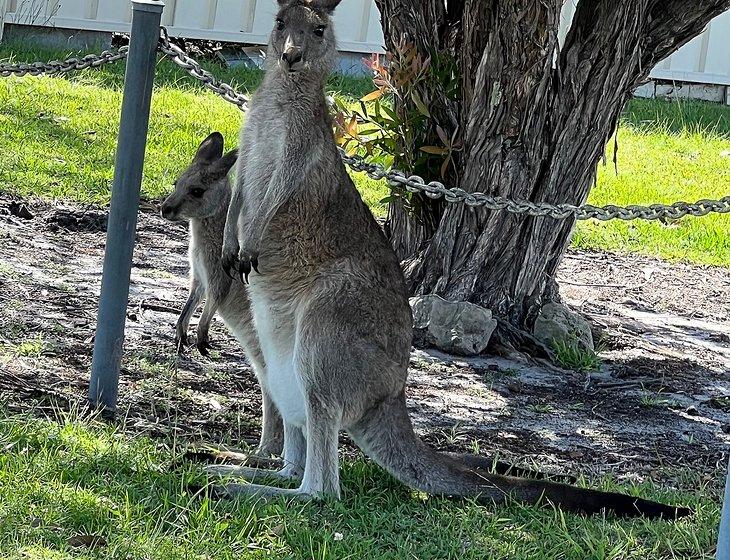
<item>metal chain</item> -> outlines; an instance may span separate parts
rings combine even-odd
[[[233,87],[226,83],[220,81],[186,53],[183,49],[170,42],[166,28],[161,27],[161,32],[159,46],[160,50],[165,54],[169,56],[174,63],[185,70],[193,77],[201,82],[209,89],[217,93],[227,101],[237,106],[244,112],[247,110],[249,101],[248,97],[236,91]]]
[[[604,221],[615,219],[627,220],[640,219],[652,220],[663,219],[677,219],[687,215],[703,216],[712,212],[719,213],[730,213],[730,195],[718,200],[701,200],[694,203],[678,202],[670,205],[656,204],[645,206],[632,205],[625,207],[610,205],[599,207],[587,204],[580,206],[510,199],[478,192],[470,193],[458,188],[447,188],[443,183],[436,181],[426,182],[420,177],[392,169],[386,170],[383,166],[369,162],[357,155],[348,155],[343,149],[338,148],[343,161],[353,170],[366,173],[369,177],[378,180],[387,179],[391,187],[400,186],[413,193],[420,192],[433,199],[443,198],[450,203],[463,203],[471,207],[482,207],[492,210],[506,210],[512,213],[563,219],[571,217],[580,220],[593,218]],[[207,87],[244,111],[248,108],[249,98],[235,91],[230,85],[220,81],[202,67],[183,50],[170,42],[166,29],[161,27],[160,50],[170,56],[174,62]]]
[[[717,200],[700,200],[694,203],[678,202],[670,205],[658,204],[647,206],[632,205],[625,207],[610,205],[600,207],[589,205],[554,204],[507,198],[479,192],[470,193],[460,188],[447,188],[443,183],[436,181],[426,182],[421,177],[393,169],[387,170],[381,165],[369,162],[357,155],[349,155],[339,147],[342,159],[353,170],[366,173],[370,177],[377,180],[386,179],[391,187],[402,187],[413,193],[419,192],[432,199],[442,198],[450,203],[463,203],[470,207],[482,207],[492,210],[506,210],[512,213],[563,219],[571,217],[579,220],[596,219],[604,221],[614,219],[628,220],[639,219],[653,220],[660,219],[678,219],[686,215],[703,216],[712,213],[730,213],[730,195]],[[170,42],[167,30],[162,26],[158,48],[176,64],[205,86],[244,111],[248,109],[249,98],[235,90],[232,86],[217,79],[181,48]],[[104,50],[100,55],[91,55],[59,61],[11,64],[0,62],[0,76],[19,75],[61,74],[72,71],[98,67],[104,64],[118,61],[127,57],[128,47],[124,46],[117,51]]]
[[[570,217],[580,220],[593,219],[604,221],[615,219],[627,220],[640,219],[652,220],[663,219],[677,219],[687,215],[702,216],[712,213],[730,213],[730,196],[726,196],[719,200],[700,200],[694,203],[677,202],[670,205],[658,204],[647,206],[632,205],[625,207],[610,205],[599,207],[587,204],[580,206],[510,199],[478,192],[470,193],[458,188],[448,188],[442,183],[437,181],[425,182],[421,177],[414,175],[408,176],[399,170],[388,170],[377,164],[371,163],[356,155],[349,155],[339,147],[343,161],[354,170],[365,173],[375,180],[387,179],[391,187],[403,187],[410,192],[421,192],[431,199],[443,198],[450,203],[463,203],[471,207],[482,207],[492,210],[506,210],[512,213],[563,219]]]
[[[98,55],[90,54],[80,58],[74,57],[61,61],[56,60],[48,62],[20,63],[15,64],[0,62],[0,77],[7,77],[11,75],[23,76],[28,75],[37,76],[43,74],[55,75],[88,68],[97,68],[105,64],[119,61],[125,59],[128,53],[128,46],[123,46],[117,51],[106,50]]]

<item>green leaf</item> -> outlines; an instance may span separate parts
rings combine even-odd
[[[418,109],[420,113],[428,118],[431,116],[429,111],[427,107],[421,98],[417,91],[414,90],[411,95],[412,100]]]

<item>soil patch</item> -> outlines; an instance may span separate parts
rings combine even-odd
[[[726,464],[730,435],[730,275],[727,269],[669,263],[642,257],[570,251],[560,268],[561,292],[566,301],[590,317],[604,338],[603,367],[593,375],[491,356],[465,359],[425,350],[412,350],[408,404],[416,427],[428,441],[442,449],[496,453],[516,463],[575,475],[612,473],[620,479],[664,478],[666,467],[697,470],[710,476]],[[63,205],[0,196],[0,394],[8,410],[46,413],[82,405],[87,391],[106,229],[105,209]],[[215,322],[211,334],[215,347],[209,359],[191,349],[179,357],[173,348],[174,324],[187,295],[187,231],[185,225],[163,221],[154,207],[147,204],[140,214],[120,390],[120,408],[130,429],[156,436],[168,436],[237,446],[258,439],[260,404],[259,387],[243,354],[220,322]]]

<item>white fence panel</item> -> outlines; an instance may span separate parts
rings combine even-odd
[[[277,7],[276,0],[167,0],[163,20],[171,35],[199,39],[206,39],[256,44],[266,44]],[[131,3],[126,0],[0,0],[9,3],[5,19],[7,23],[102,31],[128,31],[131,19]],[[340,50],[365,53],[382,52],[383,40],[378,11],[372,0],[344,0],[334,16]]]
[[[167,0],[163,21],[173,36],[265,45],[276,8],[276,0]],[[8,23],[103,31],[128,31],[131,17],[131,3],[127,0],[0,0],[0,37],[3,18]],[[656,67],[650,75],[654,78],[730,85],[730,10],[714,19],[703,33]],[[334,16],[340,50],[360,53],[382,52],[383,38],[380,23],[380,15],[373,0],[344,0]],[[566,0],[561,16],[559,39],[564,41],[578,0]]]

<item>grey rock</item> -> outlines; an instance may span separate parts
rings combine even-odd
[[[448,353],[466,356],[476,355],[485,350],[491,336],[497,325],[497,321],[493,318],[490,310],[468,302],[450,302],[436,295],[426,295],[409,298],[414,317],[414,341],[415,345],[431,346]]]
[[[564,305],[556,302],[549,302],[541,308],[533,329],[533,336],[551,349],[555,341],[570,344],[576,342],[585,349],[594,350],[594,344],[590,324],[583,316]]]

